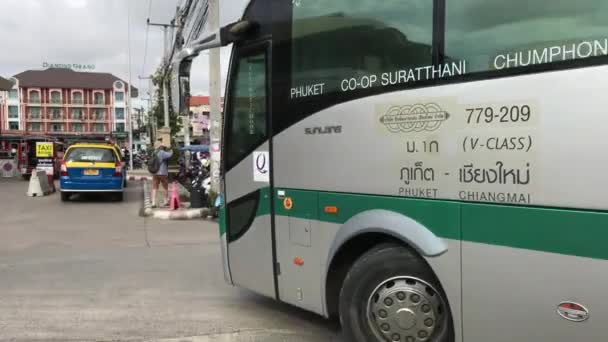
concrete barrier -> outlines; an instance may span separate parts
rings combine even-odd
[[[28,196],[32,197],[45,196],[52,193],[52,189],[49,183],[49,179],[45,171],[33,171],[31,176],[27,193]]]

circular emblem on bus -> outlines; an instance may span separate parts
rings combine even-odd
[[[7,163],[3,164],[3,170],[7,172],[11,172],[13,169],[13,165],[10,163]]]
[[[573,302],[563,302],[558,305],[557,312],[561,317],[567,320],[577,322],[582,322],[588,319],[589,315],[588,311],[585,307],[580,304]]]
[[[448,119],[450,115],[438,105],[434,103],[420,104],[398,106],[392,106],[385,114],[381,116],[379,120],[391,133],[408,132],[434,131],[440,127],[442,123]]]
[[[293,202],[291,198],[290,197],[286,197],[283,202],[284,207],[287,211],[288,210],[292,209],[293,205]]]

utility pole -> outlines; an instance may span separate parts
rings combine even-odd
[[[152,99],[154,95],[153,78],[152,76],[145,77],[140,75],[139,74],[138,79],[143,80],[147,80],[149,81],[148,88],[147,108],[148,114],[148,120],[151,121],[152,125],[150,135],[151,142],[153,142],[152,138],[156,136],[156,116],[152,117],[151,115],[152,105]]]
[[[133,171],[133,133],[132,112],[131,114],[132,109],[131,100],[132,102],[131,91],[132,86],[131,69],[131,57],[130,34],[130,6],[128,1],[127,3],[127,20],[128,28],[127,26],[128,49],[128,74],[129,82],[128,80],[127,99],[127,112],[129,139],[129,143],[128,150],[130,155],[129,158],[129,169]]]
[[[216,193],[220,194],[220,178],[221,142],[222,114],[220,110],[220,103],[221,89],[220,80],[221,76],[220,67],[220,48],[214,48],[209,51],[210,112],[210,119],[211,123],[210,132],[211,182],[211,189]],[[208,28],[211,30],[219,29],[219,0],[209,0]]]
[[[169,24],[151,23],[148,17],[147,21],[147,25],[154,26],[159,26],[163,28],[163,63],[165,68],[169,63],[168,58],[169,58],[168,47],[168,29],[171,28],[172,30],[176,27],[172,22]],[[168,80],[165,80],[163,76],[162,84],[163,90],[164,112],[164,128],[169,128],[169,115],[168,92]]]

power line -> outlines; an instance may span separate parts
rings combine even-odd
[[[129,163],[129,167],[132,171],[133,167],[133,124],[131,115],[132,107],[132,90],[131,59],[131,52],[130,29],[130,6],[128,1],[127,4],[127,29],[128,51],[128,75],[129,81],[128,85],[127,106],[127,113],[126,117],[129,136],[128,134],[129,143],[128,150],[130,154]]]
[[[141,75],[144,75],[147,57],[148,47],[149,27],[150,26],[146,24],[145,41],[144,50],[144,54],[142,68]],[[148,18],[149,19],[151,15],[152,4],[152,0],[149,0],[148,13],[147,19]]]

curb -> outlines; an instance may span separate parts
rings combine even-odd
[[[149,217],[166,220],[188,220],[201,218],[206,217],[208,212],[208,208],[201,208],[199,209],[189,209],[176,211],[172,211],[168,209],[155,209],[157,210],[149,209],[144,209],[144,214]]]
[[[152,209],[151,193],[150,184],[147,180],[143,180],[143,206],[140,211],[140,216],[149,217],[166,220],[188,220],[192,219],[205,218],[209,212],[209,208],[185,209],[174,211],[165,208],[157,209]]]
[[[141,216],[145,217],[150,215],[149,214],[152,210],[152,204],[150,190],[150,185],[148,181],[146,180],[142,180],[143,186],[143,206],[140,211],[140,216]]]

